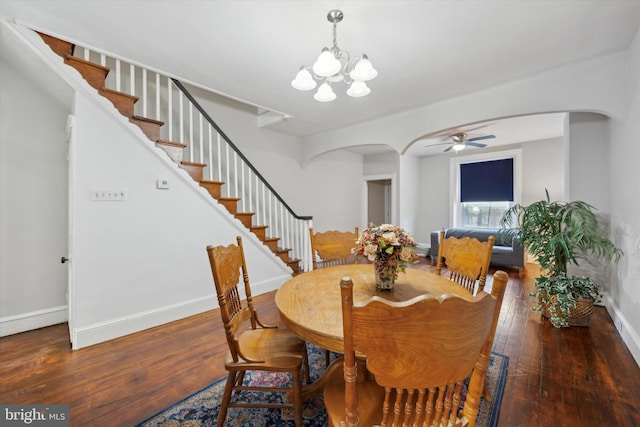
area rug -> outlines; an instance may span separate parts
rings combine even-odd
[[[137,427],[188,427],[215,426],[226,380],[219,380],[137,425]],[[493,398],[491,402],[487,402],[482,397],[476,427],[495,427],[497,421],[508,363],[508,356],[492,353],[487,378],[487,387]],[[230,426],[263,427],[277,426],[282,427],[295,425],[292,411],[288,409],[250,408],[229,408],[225,425]],[[318,395],[304,402],[303,410],[304,426],[316,427],[327,426],[327,417],[324,407],[322,395]],[[279,383],[283,385],[287,384],[289,379],[287,374],[258,372],[248,372],[245,378],[245,383]],[[316,380],[325,368],[325,351],[308,344],[311,379]],[[265,401],[281,401],[281,394],[248,392],[251,396],[241,396],[249,400],[265,399]]]

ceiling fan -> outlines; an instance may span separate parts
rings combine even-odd
[[[447,152],[451,150],[459,151],[463,149],[467,146],[472,146],[482,148],[486,146],[486,144],[474,142],[477,141],[495,138],[495,135],[487,135],[469,138],[467,133],[461,132],[450,135],[451,141],[447,143],[451,145],[443,151]]]
[[[453,150],[458,151],[462,150],[468,146],[472,146],[480,148],[484,147],[487,145],[475,141],[497,138],[495,135],[486,135],[471,137],[468,132],[484,127],[488,126],[488,124],[465,131],[454,131],[442,136],[451,140],[449,141],[438,144],[428,145],[425,147],[431,147],[439,145],[450,145],[443,151],[446,152]]]

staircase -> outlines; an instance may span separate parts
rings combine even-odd
[[[311,217],[297,216],[286,204],[213,121],[181,83],[174,79],[132,64],[94,52],[57,38],[37,32],[45,43],[70,66],[76,69],[91,87],[112,103],[115,108],[133,124],[139,127],[147,138],[163,149],[174,162],[221,204],[291,269],[293,275],[301,273],[301,258],[308,258],[306,235],[311,224]],[[112,68],[106,63],[114,63],[116,69],[115,84],[106,84]],[[136,114],[137,103],[143,98],[142,114]],[[273,234],[282,233],[290,247],[282,247],[282,238]],[[128,94],[120,88],[128,83],[130,88]],[[155,118],[148,117],[148,111],[155,109]],[[255,218],[263,221],[263,225],[253,225]],[[77,56],[76,50],[84,51],[84,58]],[[148,91],[155,94],[155,100],[147,95]],[[304,259],[303,265],[310,263],[310,259]],[[183,160],[187,150],[189,160]],[[188,139],[190,144],[184,143],[182,138]],[[166,80],[166,86],[162,86],[161,80]],[[141,96],[134,95],[136,91],[141,92]],[[97,55],[98,62],[91,60]],[[154,78],[146,79],[150,73]],[[205,170],[209,176],[205,180]],[[243,211],[248,206],[250,211]]]

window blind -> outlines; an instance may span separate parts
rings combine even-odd
[[[506,158],[504,159],[460,164],[460,202],[483,202],[506,201],[514,201],[514,189],[513,158]]]

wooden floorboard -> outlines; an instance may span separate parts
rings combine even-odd
[[[71,405],[71,426],[132,426],[226,375],[223,366],[226,342],[218,310],[212,311],[77,351],[70,350],[68,327],[64,324],[0,338],[0,403],[67,403]],[[598,426],[640,426],[640,369],[621,339],[605,308],[596,306],[591,327],[556,329],[538,313],[530,311],[531,299],[528,295],[538,270],[530,264],[522,273],[508,269],[510,280],[503,304],[493,350],[510,358],[497,426],[565,427]],[[272,292],[255,298],[258,311],[265,322],[280,323]],[[432,270],[428,260],[415,267]]]

